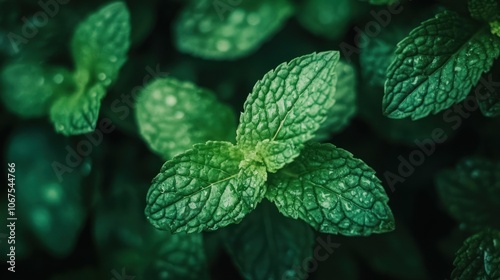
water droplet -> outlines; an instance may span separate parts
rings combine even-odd
[[[180,119],[184,117],[184,113],[180,111],[176,112],[174,116],[176,119]]]
[[[166,105],[170,106],[174,106],[177,102],[177,101],[176,97],[172,96],[167,96],[165,100]]]
[[[153,100],[154,99],[160,101],[162,98],[161,91],[159,90],[154,90],[152,93]]]
[[[110,62],[116,62],[117,61],[117,57],[116,56],[112,56],[109,58]]]
[[[60,185],[55,183],[52,183],[46,187],[45,196],[46,200],[52,203],[56,203],[60,201],[61,195]]]
[[[194,202],[190,202],[189,204],[189,208],[192,209],[196,209],[196,204]]]
[[[231,47],[231,43],[227,40],[226,39],[222,39],[218,41],[216,46],[219,51],[224,52],[228,51]]]
[[[412,85],[416,85],[418,81],[418,77],[415,77],[414,82],[413,80]]]
[[[37,82],[37,84],[41,86],[42,85],[44,84],[45,80],[42,76]]]
[[[98,79],[102,81],[104,81],[106,78],[106,74],[101,72],[101,73],[98,74]]]
[[[55,76],[54,74],[53,81],[53,82],[57,84],[61,84],[64,80],[64,76],[61,74],[56,74]]]
[[[259,24],[261,21],[261,19],[259,15],[257,14],[252,13],[248,15],[247,19],[247,23],[250,25],[254,25],[254,26]]]
[[[454,71],[458,72],[459,71],[463,68],[457,66],[457,67],[454,68]]]
[[[199,23],[198,27],[200,31],[200,32],[205,33],[210,32],[213,28],[213,24],[211,20],[207,19],[204,20],[203,20]]]

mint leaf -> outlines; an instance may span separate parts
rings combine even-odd
[[[154,179],[147,196],[147,206],[145,212],[148,219],[156,228],[176,232],[199,232],[203,230],[214,230],[241,221],[246,214],[253,210],[263,197],[266,189],[264,184],[267,176],[264,168],[255,166],[239,166],[244,157],[241,151],[230,143],[209,141],[205,144],[196,144],[193,149],[181,154],[166,162],[158,175]]]
[[[415,15],[416,19],[412,17],[411,19],[407,18],[401,19],[402,18],[393,19],[395,22],[382,29],[379,35],[367,41],[366,47],[362,48],[359,55],[360,63],[363,66],[360,70],[363,81],[366,81],[364,86],[370,90],[369,94],[373,94],[371,91],[374,86],[383,87],[386,80],[387,70],[389,66],[395,57],[395,51],[398,43],[406,37],[410,31],[420,23],[422,19],[426,19],[433,14],[429,11],[423,15],[419,13]],[[365,34],[363,38],[368,39]],[[377,114],[380,114],[380,110],[378,110]]]
[[[73,36],[71,43],[71,49],[77,72],[86,72],[85,76],[89,76],[89,83],[99,82],[108,87],[115,80],[121,66],[125,63],[130,43],[130,17],[126,5],[122,2],[114,2],[103,7],[79,24]]]
[[[306,145],[301,154],[294,162],[278,172],[269,176],[266,197],[276,204],[281,213],[289,217],[302,219],[320,232],[353,236],[365,236],[375,233],[384,233],[394,229],[394,219],[391,211],[387,204],[388,198],[374,171],[362,161],[354,158],[349,152],[329,144],[310,143]]]
[[[455,268],[451,275],[451,279],[500,279],[500,232],[491,230],[485,230],[470,237],[465,241],[463,246],[458,251],[454,263]]]
[[[87,216],[84,204],[82,177],[79,171],[70,168],[64,164],[67,157],[67,151],[63,148],[69,144],[66,138],[54,134],[50,130],[35,126],[31,126],[15,130],[8,140],[6,162],[15,162],[15,198],[17,205],[15,216],[23,223],[17,224],[20,233],[25,232],[30,234],[30,240],[34,240],[44,249],[53,256],[61,258],[66,257],[72,253]],[[59,177],[62,171],[64,181]],[[34,243],[30,247],[36,247]]]
[[[209,59],[235,59],[249,54],[254,51],[282,27],[287,18],[293,13],[293,6],[286,0],[275,0],[271,1],[263,0],[230,2],[222,1],[200,0],[189,2],[176,21],[175,26],[175,42],[179,51]]]
[[[43,67],[35,64],[15,63],[9,65],[4,68],[1,75],[2,89],[0,96],[6,107],[10,111],[20,116],[28,118],[33,117],[38,117],[46,115],[50,111],[50,106],[55,94],[59,92],[63,84],[71,83],[71,77],[65,69],[61,68]]]
[[[325,120],[331,108],[335,102],[335,87],[337,79],[335,70],[339,57],[339,53],[335,51],[331,51],[301,56],[279,66],[265,75],[262,80],[258,81],[244,104],[244,111],[240,117],[240,124],[237,130],[237,144],[248,153],[258,153],[263,152],[267,158],[271,156],[268,152],[275,150],[265,148],[264,151],[254,150],[258,143],[266,140],[270,142],[281,142],[280,146],[288,146],[285,150],[281,148],[274,151],[280,154],[287,153],[286,160],[278,162],[272,166],[267,166],[268,172],[275,172],[286,163],[292,161],[300,152],[304,143],[314,137],[314,133]]]
[[[223,240],[225,247],[239,271],[245,279],[253,280],[278,279],[292,279],[299,276],[295,270],[297,267],[301,267],[302,263],[312,256],[314,239],[313,233],[310,227],[304,222],[284,217],[277,210],[274,205],[268,202],[263,202],[239,224],[229,226],[222,231]]]
[[[101,105],[101,99],[106,95],[106,90],[102,84],[98,83],[88,89],[82,89],[78,92],[68,95],[64,95],[60,97],[55,101],[50,110],[50,117],[56,131],[65,135],[71,135],[82,134],[94,131],[95,129]]]
[[[191,148],[193,144],[205,142],[209,140],[233,140],[236,126],[235,116],[231,108],[219,102],[211,91],[198,87],[190,82],[182,82],[173,78],[163,78],[156,80],[145,87],[139,95],[136,104],[136,117],[141,135],[153,151],[167,159],[173,156]]]
[[[488,71],[500,52],[500,39],[493,37],[485,27],[477,27],[454,12],[444,12],[439,14],[434,18],[424,22],[411,32],[409,36],[400,42],[396,50],[396,57],[389,67],[383,102],[383,110],[386,115],[392,118],[401,118],[410,117],[414,119],[422,118],[431,113],[435,114],[440,111],[449,107],[453,104],[462,101],[468,94],[472,86],[477,83],[482,73]]]
[[[147,190],[147,186],[138,176],[137,168],[127,163],[138,159],[130,155],[135,153],[132,146],[126,148],[131,148],[118,164],[117,170],[121,171],[114,175],[110,186],[100,191],[100,199],[95,206],[94,229],[94,238],[101,262],[101,267],[105,270],[110,271],[124,266],[128,274],[135,276],[139,279],[163,279],[166,274],[168,279],[206,279],[207,272],[207,264],[203,246],[203,237],[200,233],[190,234],[171,234],[156,229],[148,225],[146,218],[141,212],[145,202],[143,198]]]
[[[106,89],[116,77],[119,70],[125,61],[130,42],[130,23],[128,11],[124,3],[116,2],[107,5],[91,15],[85,20],[79,24],[71,41],[71,48],[76,68],[74,75],[74,80],[76,84],[76,92],[60,96],[54,103],[50,110],[50,117],[55,127],[56,131],[65,135],[83,134],[95,130],[102,98],[106,95]]]
[[[356,111],[356,75],[354,67],[340,60],[335,71],[338,78],[334,92],[335,102],[328,112],[327,118],[316,133],[315,141],[319,141],[323,139],[327,139],[331,134],[338,132],[345,128],[349,123]]]
[[[399,225],[396,229],[390,233],[371,236],[368,238],[348,238],[344,247],[353,248],[357,256],[362,259],[362,263],[366,263],[372,270],[384,275],[388,279],[400,279],[413,280],[430,279],[425,263],[426,263],[420,247],[413,236],[413,232],[411,232],[403,225]]]
[[[500,21],[498,20],[493,21],[489,22],[490,30],[491,34],[496,35],[494,36],[500,37]],[[500,19],[500,16],[499,17]]]
[[[354,19],[361,11],[357,2],[358,1],[342,0],[333,1],[329,0],[310,0],[301,2],[298,9],[297,18],[304,27],[311,32],[329,39],[341,39],[347,31],[350,25],[350,21]]]
[[[160,279],[168,277],[167,279],[190,279],[194,280],[209,279],[208,275],[207,262],[203,246],[203,237],[201,233],[184,234],[186,233],[169,234],[158,230],[154,230],[154,234],[150,237],[152,241],[148,246],[149,252],[153,252],[152,255],[143,257],[149,257],[149,265],[144,268],[143,273],[144,277],[141,279]]]
[[[451,170],[445,170],[439,173],[436,180],[439,195],[450,215],[460,222],[464,223],[469,226],[482,228],[487,227],[492,227],[500,229],[500,221],[497,215],[500,210],[500,163],[480,158],[466,158],[459,163],[455,169]]]
[[[500,14],[500,10],[498,4],[496,0],[468,0],[468,7],[471,17],[475,19],[484,21],[488,22],[493,20],[497,18]]]
[[[483,115],[487,117],[495,117],[499,115],[500,115],[500,92],[496,91],[489,91],[486,98],[485,99],[481,98],[477,95],[476,96],[479,107]]]

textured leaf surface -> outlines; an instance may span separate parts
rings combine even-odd
[[[3,70],[1,78],[2,88],[0,95],[6,107],[11,111],[23,117],[37,117],[49,114],[50,106],[55,94],[60,91],[61,85],[71,82],[71,78],[65,69],[61,68],[56,68],[44,67],[32,64],[25,64],[18,63],[9,65]]]
[[[500,232],[491,230],[485,230],[470,237],[465,241],[463,246],[458,251],[454,263],[455,268],[451,275],[451,279],[500,279]]]
[[[140,93],[136,106],[136,116],[141,134],[152,150],[168,159],[177,154],[189,149],[196,143],[204,143],[209,140],[224,140],[229,141],[234,140],[236,125],[236,120],[231,108],[219,102],[211,91],[200,88],[190,82],[182,82],[173,78],[164,78],[156,80],[150,84]]]
[[[307,1],[303,1],[298,9],[297,18],[302,25],[311,32],[329,39],[340,39],[348,29],[350,22],[355,16],[359,12],[356,1],[344,0],[330,1],[332,0],[311,0]]]
[[[103,7],[91,15],[85,20],[79,24],[71,41],[71,49],[77,71],[82,71],[87,72],[90,77],[90,82],[98,81],[107,86],[115,79],[121,67],[126,60],[128,51],[130,44],[130,18],[128,10],[126,6],[123,2],[114,2]]]
[[[270,37],[279,30],[286,20],[292,13],[293,9],[288,0],[279,0],[269,1],[265,0],[245,1],[201,0],[197,1],[191,1],[181,13],[175,24],[175,43],[180,51],[208,59],[235,59],[246,55],[254,51]]]
[[[488,92],[488,94],[486,98],[479,98],[476,94],[478,104],[481,111],[484,116],[489,117],[495,117],[499,115],[500,115],[500,92],[499,92],[495,90],[495,91]]]
[[[457,220],[469,226],[476,227],[494,227],[500,230],[500,221],[497,213],[500,213],[500,163],[478,158],[468,158],[461,161],[454,170],[445,170],[438,174],[436,181],[440,197],[449,213]]]
[[[293,279],[293,277],[299,277],[297,273],[294,269],[301,266],[304,261],[312,256],[313,251],[314,237],[311,228],[304,222],[284,217],[277,210],[274,205],[268,202],[263,202],[239,224],[228,227],[222,232],[224,245],[230,256],[244,278],[250,280]]]
[[[69,144],[64,137],[54,135],[52,131],[38,127],[26,127],[14,131],[7,144],[8,149],[6,161],[16,163],[15,182],[15,192],[16,206],[15,213],[20,223],[16,223],[16,228],[21,232],[29,232],[44,250],[56,257],[62,258],[66,257],[73,251],[86,218],[86,210],[83,203],[82,177],[78,170],[72,169],[72,173],[64,173],[61,182],[56,174],[62,173],[60,166],[66,163],[67,151],[63,148]],[[59,168],[54,167],[57,161]],[[29,247],[36,247],[34,243]]]
[[[413,280],[430,279],[430,277],[425,264],[425,260],[420,247],[409,230],[403,225],[398,225],[396,229],[389,233],[371,236],[368,238],[355,238],[349,237],[345,245],[343,244],[342,250],[347,247],[352,248],[363,261],[360,263],[365,263],[378,273],[383,274],[385,278],[398,279]]]
[[[496,0],[468,0],[468,6],[471,16],[475,19],[489,22],[495,19],[499,15],[500,11],[498,4]]]
[[[387,204],[388,198],[374,171],[362,161],[354,158],[349,152],[329,144],[312,143],[306,145],[300,156],[292,163],[275,174],[271,174],[268,181],[268,191],[265,196],[275,203],[284,215],[294,218],[299,218],[305,221],[320,232],[353,236],[365,236],[375,233],[383,233],[393,230],[395,226],[392,213]]]
[[[71,94],[62,96],[55,101],[50,110],[50,117],[56,131],[65,135],[71,135],[82,134],[94,131],[99,116],[99,112],[101,105],[101,99],[106,95],[106,90],[102,84],[98,83],[88,89],[84,89]]]
[[[204,253],[201,233],[187,234],[180,233],[173,235],[164,231],[160,231],[150,226],[140,209],[144,209],[147,186],[140,178],[135,166],[128,164],[138,159],[133,156],[134,152],[129,150],[128,154],[122,156],[118,164],[118,173],[114,176],[110,186],[101,192],[102,197],[96,205],[94,221],[94,237],[96,246],[98,250],[102,269],[108,271],[118,271],[119,276],[123,272],[118,268],[123,268],[126,275],[134,276],[138,279],[205,279],[208,272],[206,258]]]
[[[210,141],[205,144],[198,144],[191,150],[177,156],[165,163],[157,177],[154,178],[153,183],[148,192],[147,199],[146,215],[151,223],[157,228],[174,232],[199,232],[203,230],[214,230],[240,221],[247,214],[254,209],[264,196],[265,189],[266,173],[264,167],[239,166],[243,158],[243,154],[232,144],[225,142],[214,142]]]
[[[498,57],[500,50],[500,39],[491,35],[486,28],[477,27],[465,19],[452,12],[444,12],[425,22],[411,32],[409,36],[399,43],[396,52],[396,57],[389,67],[383,102],[383,109],[385,114],[392,118],[401,118],[410,117],[415,120],[424,117],[431,113],[436,113],[464,99],[472,88],[478,81],[482,73],[490,69],[494,59]]]
[[[248,151],[253,151],[258,143],[265,140],[285,143],[291,149],[288,153],[292,156],[287,158],[287,162],[291,162],[299,154],[304,143],[314,137],[315,132],[325,120],[331,108],[335,102],[335,87],[337,79],[335,71],[339,56],[337,51],[314,53],[296,58],[289,62],[279,65],[276,69],[269,72],[255,85],[252,92],[245,102],[244,111],[240,117],[240,124],[237,130],[237,142],[239,146]],[[276,172],[278,166],[268,167],[269,172]]]
[[[326,139],[333,133],[339,132],[347,126],[354,115],[356,111],[356,75],[354,67],[340,60],[336,68],[336,74],[338,78],[336,85],[334,96],[335,103],[330,109],[328,113],[327,118],[316,133],[315,140],[319,140]]]

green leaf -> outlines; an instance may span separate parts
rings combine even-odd
[[[205,144],[196,144],[193,149],[181,154],[166,162],[158,175],[154,179],[147,196],[147,206],[145,212],[148,219],[156,228],[176,232],[199,232],[203,230],[214,230],[241,221],[246,214],[253,210],[263,197],[266,189],[264,184],[267,178],[264,166],[239,166],[243,159],[243,155],[239,149],[230,143],[209,141]]]
[[[5,67],[1,75],[2,89],[0,96],[6,107],[10,111],[20,116],[28,118],[44,116],[49,112],[51,103],[55,95],[63,88],[62,84],[66,84],[71,81],[71,77],[65,69],[61,68],[44,67],[34,64],[14,63]]]
[[[347,63],[340,60],[336,68],[336,74],[338,78],[336,85],[334,96],[336,101],[329,111],[325,122],[324,122],[316,133],[316,137],[314,139],[317,141],[328,138],[332,134],[340,131],[346,127],[356,112],[356,75],[354,67]]]
[[[115,79],[121,67],[127,59],[127,54],[130,44],[130,18],[128,10],[126,6],[123,2],[113,2],[104,6],[91,15],[78,25],[71,42],[71,49],[77,71],[87,72],[88,74],[90,83],[99,82],[106,86],[110,85]]]
[[[500,232],[491,230],[485,230],[470,237],[465,241],[463,246],[458,251],[454,263],[455,268],[451,275],[451,279],[500,279]]]
[[[480,98],[479,95],[475,95],[480,109],[483,115],[487,117],[495,117],[499,115],[500,115],[500,92],[499,92],[495,90],[493,91],[488,91],[485,95],[487,96],[484,98]],[[482,89],[483,91],[487,91],[487,89]]]
[[[500,10],[498,4],[496,0],[468,0],[468,8],[472,18],[488,22],[493,20],[497,18],[500,14]]]
[[[149,250],[154,252],[150,258],[149,265],[144,268],[143,279],[190,279],[195,280],[208,279],[208,275],[207,262],[203,246],[203,237],[201,233],[197,233],[187,234],[183,233],[171,234],[156,230],[154,230],[154,234],[150,238],[153,240],[149,246]]]
[[[314,137],[315,132],[325,120],[331,108],[335,103],[335,88],[337,77],[335,70],[340,54],[336,51],[329,52],[315,53],[296,58],[287,63],[282,64],[265,75],[262,80],[258,81],[244,104],[244,111],[240,117],[240,124],[237,130],[237,144],[248,154],[257,152],[257,159],[260,151],[255,149],[258,143],[266,140],[270,142],[281,142],[280,146],[288,145],[287,157],[285,161],[278,162],[273,166],[267,166],[268,172],[274,172],[299,155],[304,143]],[[263,151],[267,158],[271,156],[268,152],[275,150],[280,153],[286,153],[283,149],[267,149]],[[266,161],[261,155],[261,161]]]
[[[329,39],[341,39],[348,30],[350,23],[363,9],[360,9],[358,1],[344,0],[330,1],[332,0],[311,0],[307,1],[302,1],[298,9],[297,18],[302,25],[311,32]]]
[[[466,158],[460,162],[454,170],[445,170],[439,173],[436,180],[439,195],[450,215],[460,222],[473,227],[492,227],[500,229],[500,221],[497,214],[500,212],[500,163],[480,158]]]
[[[344,247],[352,248],[363,261],[375,271],[383,275],[388,279],[398,279],[413,280],[430,279],[421,249],[409,230],[403,225],[399,225],[396,229],[390,233],[372,236],[369,238],[355,238],[349,237]]]
[[[86,210],[84,206],[82,176],[79,171],[66,166],[67,151],[64,147],[69,145],[66,138],[53,134],[50,130],[39,127],[25,127],[14,131],[7,144],[7,162],[15,162],[15,192],[16,208],[15,214],[20,222],[17,229],[21,232],[29,232],[40,245],[52,255],[59,258],[68,256],[73,251],[86,218]],[[34,247],[33,243],[30,247]]]
[[[139,279],[206,279],[208,274],[206,258],[203,247],[203,237],[201,233],[187,234],[172,234],[158,230],[148,225],[146,218],[141,212],[146,201],[142,198],[146,195],[147,185],[139,179],[137,169],[128,163],[138,159],[129,155],[134,153],[133,147],[127,147],[129,153],[121,157],[117,167],[118,173],[114,175],[110,186],[101,191],[101,198],[95,206],[94,229],[94,238],[101,262],[101,266],[108,271],[116,270],[121,274],[120,268],[126,268],[127,275],[135,276]]]
[[[386,115],[392,118],[401,118],[410,117],[414,119],[422,118],[431,113],[435,114],[464,99],[472,88],[479,80],[482,73],[488,71],[500,52],[500,39],[491,35],[486,27],[477,27],[454,12],[444,12],[439,14],[434,18],[424,22],[411,32],[409,36],[399,43],[396,52],[396,57],[389,67],[383,102],[383,110]]]
[[[362,35],[365,40],[367,40],[366,47],[361,48],[359,58],[362,66],[360,70],[362,78],[364,82],[363,85],[370,90],[375,86],[379,87],[379,86],[383,87],[386,80],[387,70],[392,61],[394,60],[397,43],[404,39],[412,29],[420,24],[422,19],[426,19],[430,16],[435,14],[428,10],[425,14],[417,13],[410,18],[395,18],[393,22],[381,30],[379,35],[372,38],[368,38],[367,35]],[[380,110],[376,113],[380,114]]]
[[[158,79],[146,86],[139,95],[136,104],[136,117],[141,135],[153,151],[167,159],[173,156],[191,148],[195,143],[204,143],[209,140],[224,140],[229,141],[234,139],[234,133],[236,126],[236,120],[231,108],[219,102],[211,91],[201,88],[189,82],[182,82],[173,78]]]
[[[81,90],[78,92],[65,95],[62,96],[55,101],[50,110],[50,117],[56,131],[65,135],[71,135],[82,134],[94,131],[99,116],[99,112],[101,105],[101,99],[106,95],[106,90],[102,84],[98,83],[87,90]]]
[[[230,226],[223,230],[222,234],[225,247],[238,269],[244,278],[249,280],[286,279],[292,279],[300,277],[295,270],[297,267],[301,267],[304,262],[312,257],[314,240],[313,232],[309,226],[304,222],[284,217],[277,210],[274,205],[268,202],[263,202],[239,224]]]
[[[354,158],[349,152],[329,144],[310,143],[306,145],[300,156],[292,163],[275,174],[271,174],[268,181],[268,190],[265,196],[276,204],[281,213],[289,217],[302,219],[320,232],[353,236],[365,236],[375,233],[382,233],[391,231],[395,228],[393,215],[387,204],[388,198],[374,171],[362,161]]]
[[[288,0],[278,0],[270,1],[264,0],[244,1],[200,0],[189,2],[175,22],[175,42],[179,51],[208,59],[236,59],[256,51],[262,44],[282,27],[287,19],[293,13],[293,8]]]

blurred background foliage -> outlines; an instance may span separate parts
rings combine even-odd
[[[123,271],[140,279],[242,279],[237,269],[251,264],[231,260],[239,258],[237,251],[223,246],[225,240],[237,247],[246,226],[192,236],[181,236],[157,231],[147,222],[143,213],[147,188],[167,157],[153,152],[142,138],[133,107],[120,118],[112,104],[138,87],[144,87],[144,77],[152,71],[195,84],[212,92],[220,102],[230,106],[237,117],[241,111],[244,100],[257,80],[281,62],[315,51],[340,50],[346,68],[346,83],[355,106],[344,109],[353,116],[349,124],[337,124],[329,130],[321,131],[321,139],[348,150],[374,168],[384,183],[396,221],[396,230],[391,233],[363,238],[331,236],[331,240],[342,245],[310,275],[310,279],[444,279],[449,277],[455,253],[473,231],[459,230],[459,223],[448,214],[435,186],[435,178],[440,170],[454,167],[464,156],[479,156],[499,161],[500,118],[486,118],[477,109],[456,130],[439,114],[416,121],[388,119],[382,115],[381,108],[385,72],[397,43],[422,21],[444,8],[466,13],[466,1],[402,1],[402,13],[392,14],[388,23],[362,47],[356,47],[357,33],[374,20],[374,14],[388,6],[353,0],[238,1],[212,1],[182,0],[127,0],[126,4],[131,14],[131,45],[126,62],[102,103],[100,118],[109,118],[116,127],[112,133],[103,135],[98,145],[93,145],[88,156],[71,159],[79,163],[59,181],[53,170],[53,162],[67,162],[69,151],[88,139],[86,135],[64,136],[56,133],[46,117],[22,118],[3,107],[0,112],[1,141],[3,162],[16,162],[16,196],[18,221],[16,231],[17,276],[38,275],[38,279],[118,279]],[[38,27],[38,33],[16,52],[7,36],[11,32],[22,34],[23,21],[42,9],[37,0],[0,0],[0,68],[5,69],[15,63],[48,64],[73,68],[69,42],[78,23],[108,1],[86,0],[70,0],[44,25]],[[397,173],[402,160],[417,148],[414,140],[429,139],[435,127],[443,129],[449,138],[406,178],[391,188],[384,178],[384,172]],[[40,70],[33,69],[19,72],[13,82],[29,91],[31,81],[26,75]],[[274,215],[273,209],[261,209],[248,219],[259,219],[257,215]],[[5,221],[6,192],[1,192],[2,221]],[[357,48],[356,52],[341,52],[346,43]],[[494,77],[500,77],[500,69],[496,64],[491,72]],[[249,24],[241,23],[241,17],[245,17]],[[254,279],[266,279],[257,274]]]

